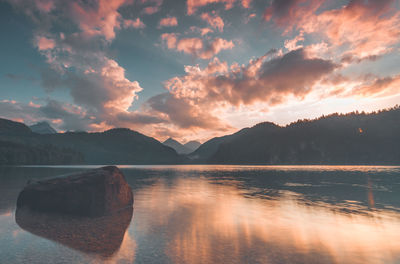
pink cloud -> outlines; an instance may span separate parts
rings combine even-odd
[[[124,26],[127,27],[131,27],[139,29],[140,28],[145,28],[145,24],[143,22],[140,18],[136,18],[135,20],[125,19],[124,22]]]
[[[400,11],[395,8],[396,0],[367,1],[361,0],[355,0],[346,5],[336,9],[325,10],[321,12],[318,12],[325,2],[321,0],[298,0],[282,1],[274,0],[270,6],[265,10],[264,17],[265,21],[270,21],[277,26],[284,29],[284,34],[296,29],[307,34],[314,34],[326,41],[330,46],[330,48],[343,53],[343,47],[346,47],[345,53],[350,54],[357,61],[374,56],[378,56],[392,51],[391,47],[395,44],[399,42],[400,32]]]
[[[79,26],[82,31],[89,36],[99,35],[104,36],[106,40],[110,41],[115,38],[115,29],[119,29],[121,26],[121,16],[118,10],[121,6],[132,3],[130,0],[98,0],[98,4],[93,6],[79,2],[71,2],[72,11],[71,9],[71,15],[75,20]]]
[[[209,33],[215,32],[211,29],[209,28],[201,28],[200,33],[201,31],[201,36],[203,36]]]
[[[220,38],[216,38],[211,41],[200,39],[202,38],[186,38],[178,39],[177,34],[171,33],[165,33],[161,35],[162,42],[166,45],[168,49],[175,49],[184,53],[189,54],[197,58],[205,59],[209,59],[223,50],[231,49],[235,46],[233,42]]]
[[[304,35],[302,32],[294,38],[290,40],[285,40],[284,44],[285,48],[289,50],[289,51],[298,49],[303,47],[302,45],[298,45],[298,42],[300,42],[304,41]]]
[[[223,32],[224,24],[224,23],[223,19],[219,16],[217,15],[215,11],[213,11],[211,16],[209,13],[203,13],[201,14],[201,18],[205,21],[212,27],[219,30],[221,32]]]
[[[234,43],[221,38],[217,38],[209,43],[204,43],[202,39],[198,38],[185,38],[179,40],[177,44],[176,49],[185,53],[193,55],[195,57],[205,59],[209,59],[223,50],[231,49],[234,47]]]
[[[143,5],[144,4],[150,3],[151,5],[144,8],[143,7],[142,13],[149,15],[155,14],[156,13],[160,11],[161,6],[163,2],[163,0],[142,0],[140,1]]]
[[[37,37],[36,40],[36,44],[37,48],[41,51],[52,49],[54,48],[56,44],[54,40],[49,38],[43,37]]]
[[[250,8],[250,7],[252,0],[242,0],[242,6],[245,8]]]
[[[210,33],[211,33],[215,32],[211,29],[206,27],[202,28],[194,26],[193,26],[189,28],[191,29],[190,30],[193,32],[199,32],[201,35],[202,36],[206,35]]]
[[[227,65],[217,61],[213,61],[209,66],[204,69],[190,67],[186,69],[187,75],[171,79],[165,83],[166,88],[178,98],[191,98],[197,102],[217,103],[228,103],[235,106],[244,105],[250,105],[256,102],[264,102],[270,105],[274,105],[282,103],[288,96],[294,96],[301,99],[313,90],[314,85],[324,77],[333,72],[338,66],[331,61],[309,57],[305,50],[300,49],[281,55],[276,55],[272,58],[270,53],[255,60],[251,60],[247,66],[235,67],[231,70],[227,72]]]
[[[200,105],[195,104],[191,101],[187,99],[183,98],[177,98],[172,94],[168,93],[164,93],[150,98],[147,102],[148,106],[155,112],[161,113],[167,115],[170,122],[179,127],[184,129],[213,128],[214,130],[218,130],[225,131],[231,127],[225,123],[218,118],[214,116]]]
[[[35,2],[38,9],[43,12],[47,13],[51,11],[55,8],[55,2],[52,0],[36,0]]]
[[[165,43],[168,49],[175,49],[176,47],[177,39],[177,35],[174,33],[165,33],[161,35],[162,42],[163,41]]]
[[[232,8],[236,0],[187,0],[187,14],[190,15],[194,14],[198,8],[211,4],[216,3],[221,3],[225,5],[225,9],[229,9]]]
[[[269,21],[273,21],[277,26],[285,28],[284,34],[291,30],[298,25],[302,24],[304,20],[309,19],[321,6],[325,2],[322,0],[289,0],[287,1],[273,0],[270,6],[265,10],[264,15],[264,20]]]
[[[178,25],[178,22],[176,17],[168,17],[161,19],[159,23],[159,27],[161,28],[162,27],[173,27]]]
[[[350,91],[350,94],[353,95],[365,97],[370,96],[393,96],[399,94],[400,90],[400,75],[396,75],[394,76],[390,76],[382,78],[378,77],[371,78],[371,80],[368,80],[364,83],[356,87]]]
[[[399,42],[400,32],[400,11],[394,9],[393,5],[396,2],[392,0],[384,0],[380,1],[354,1],[342,8],[335,10],[326,11],[316,16],[313,23],[306,23],[303,27],[307,33],[316,33],[325,35],[334,46],[350,45],[346,52],[351,52],[357,57],[361,58],[370,56],[383,54],[391,51],[390,47]]]

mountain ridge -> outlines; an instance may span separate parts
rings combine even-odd
[[[102,132],[70,132],[54,134],[40,134],[32,132],[25,124],[0,118],[0,164],[18,164],[18,162],[35,164],[38,160],[42,163],[48,162],[52,164],[72,163],[93,164],[267,164],[282,165],[286,164],[369,165],[400,165],[400,107],[396,106],[392,108],[370,113],[354,112],[343,114],[336,113],[310,120],[306,119],[298,120],[285,126],[280,126],[270,122],[263,122],[248,128],[244,128],[232,134],[213,138],[200,145],[196,150],[187,154],[180,154],[166,143],[176,143],[181,146],[185,146],[171,138],[162,143],[155,139],[126,128],[115,128]],[[17,159],[21,157],[22,161],[15,160],[11,163],[9,159]],[[57,157],[52,160],[50,156]]]

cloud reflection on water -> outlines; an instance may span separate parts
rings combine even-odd
[[[338,205],[319,202],[304,202],[300,194],[282,190],[280,195],[271,199],[245,198],[242,190],[231,184],[213,184],[203,179],[179,178],[172,185],[162,180],[135,193],[135,206],[141,210],[139,219],[135,219],[137,228],[145,233],[162,232],[169,239],[164,250],[166,255],[176,263],[279,263],[283,261],[293,263],[385,263],[393,263],[400,257],[400,242],[398,238],[400,231],[400,214],[392,211],[382,210],[371,211],[368,207],[352,203]]]

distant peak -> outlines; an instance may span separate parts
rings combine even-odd
[[[29,127],[33,132],[40,134],[56,134],[57,132],[49,123],[45,121],[41,121]]]
[[[180,144],[178,141],[170,137],[168,139],[163,142],[164,143],[176,143]]]

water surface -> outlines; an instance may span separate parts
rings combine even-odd
[[[135,202],[133,212],[124,212],[117,216],[92,220],[70,219],[62,217],[26,215],[22,212],[15,212],[16,198],[28,179],[34,178],[38,179],[93,168],[90,166],[54,166],[50,167],[0,167],[0,263],[400,263],[400,167],[348,166],[120,166],[133,189]]]

